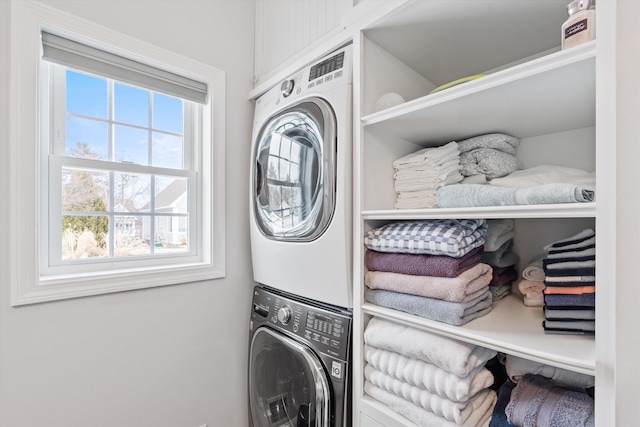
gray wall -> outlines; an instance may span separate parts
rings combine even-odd
[[[227,227],[227,277],[219,280],[12,308],[10,304],[10,288],[6,272],[0,272],[0,427],[112,427],[143,426],[198,427],[206,423],[211,427],[243,427],[247,425],[246,368],[249,304],[252,286],[248,228],[248,160],[253,106],[246,98],[252,88],[254,17],[254,1],[244,0],[46,0],[46,4],[227,71],[226,223]],[[0,195],[4,201],[9,184],[6,178],[6,146],[8,48],[10,1],[0,0]],[[0,237],[5,236],[9,224],[0,224]],[[6,245],[0,243],[0,257],[6,257]]]

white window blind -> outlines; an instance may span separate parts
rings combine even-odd
[[[93,47],[43,31],[42,33],[43,59],[62,65],[67,66],[83,71],[104,76],[138,86],[150,89],[180,98],[200,103],[205,103],[207,98],[207,84],[160,69]]]

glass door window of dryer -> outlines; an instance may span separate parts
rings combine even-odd
[[[334,212],[335,188],[335,148],[336,140],[335,118],[329,105],[321,99],[313,99],[299,104],[288,109],[269,120],[263,127],[258,142],[255,155],[256,165],[254,178],[255,188],[254,206],[258,225],[264,235],[277,240],[300,241],[311,241],[321,235],[327,227]]]
[[[260,328],[255,333],[252,342],[250,354],[249,385],[251,415],[254,427],[329,427],[330,398],[329,383],[324,370],[317,356],[307,347],[285,336],[266,328]]]

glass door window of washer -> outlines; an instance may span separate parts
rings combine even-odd
[[[269,119],[262,128],[254,154],[256,162],[254,172],[254,208],[258,225],[264,235],[275,240],[296,241],[311,241],[319,237],[326,229],[334,212],[336,169],[336,125],[334,113],[331,108],[325,101],[315,98],[296,105]]]
[[[249,379],[251,415],[254,427],[328,427],[331,402],[329,382],[321,363],[317,356],[305,346],[285,336],[266,328],[261,328],[256,331],[251,346]]]

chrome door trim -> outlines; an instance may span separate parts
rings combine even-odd
[[[260,128],[253,152],[254,171],[252,179],[253,183],[252,205],[255,213],[255,219],[262,234],[271,239],[284,241],[301,242],[308,242],[317,239],[328,227],[333,217],[335,209],[337,139],[337,124],[334,111],[327,101],[318,97],[310,97],[299,101],[287,108],[269,117]],[[266,187],[267,172],[260,162],[259,156],[265,145],[265,141],[271,134],[275,124],[281,123],[286,116],[294,113],[305,117],[305,123],[309,124],[315,137],[319,141],[320,159],[319,169],[321,174],[321,192],[304,221],[300,222],[297,226],[283,232],[274,232],[267,226],[269,222],[264,209],[267,205],[261,202],[262,194]],[[319,110],[319,115],[304,105],[311,104]]]

